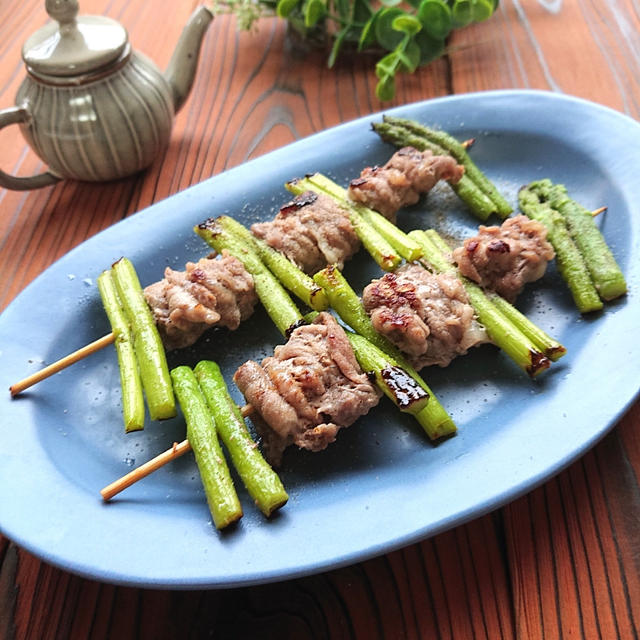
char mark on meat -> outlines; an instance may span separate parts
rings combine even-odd
[[[513,302],[526,283],[537,280],[544,274],[548,261],[554,257],[554,251],[547,239],[547,231],[543,224],[521,215],[508,219],[500,226],[480,226],[477,236],[465,240],[463,246],[453,250],[453,260],[457,263],[461,273],[487,289],[495,291],[509,301]]]
[[[295,328],[286,344],[276,347],[273,356],[265,358],[261,364],[252,361],[242,364],[234,375],[234,380],[246,399],[259,414],[256,426],[265,443],[265,452],[272,464],[279,465],[284,448],[291,444],[313,451],[321,450],[334,440],[339,429],[348,426],[378,403],[381,394],[359,367],[346,334],[329,313],[320,313],[312,324]]]
[[[420,266],[411,264],[370,283],[363,291],[363,302],[375,329],[408,355],[417,369],[431,365],[447,366],[456,356],[466,353],[469,348],[489,340],[486,331],[477,322],[462,283],[452,274],[432,274]]]
[[[336,264],[341,269],[346,261],[359,249],[359,240],[349,219],[348,212],[328,196],[311,192],[305,192],[283,206],[272,221],[253,224],[251,229],[254,234],[285,255],[301,269],[311,275],[329,264]]]
[[[257,301],[253,279],[238,259],[225,253],[218,259],[204,258],[195,263],[187,263],[184,271],[177,271],[167,267],[163,279],[145,288],[144,295],[151,309],[166,348],[181,348],[191,345],[208,329],[214,326],[222,326],[234,330],[240,323],[251,315]]]
[[[417,203],[421,195],[431,190],[440,179],[454,184],[458,182],[464,173],[464,168],[450,156],[434,155],[430,150],[420,151],[412,147],[405,147],[396,152],[383,167],[368,167],[363,170],[359,178],[352,180],[348,192],[350,198],[381,213],[390,220],[394,220],[396,212],[402,207]]]

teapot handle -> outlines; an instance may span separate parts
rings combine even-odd
[[[27,177],[19,177],[10,175],[0,169],[0,187],[4,187],[11,190],[16,190],[20,191],[41,188],[58,182],[61,178],[49,172]],[[11,107],[0,111],[0,129],[12,124],[18,124],[28,122],[30,116],[28,110],[24,107]]]

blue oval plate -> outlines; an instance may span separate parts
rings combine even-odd
[[[617,421],[640,387],[640,358],[638,285],[640,281],[639,125],[621,114],[581,100],[540,92],[493,92],[444,98],[394,109],[393,113],[442,127],[462,139],[477,138],[471,155],[514,204],[519,185],[544,176],[566,184],[571,194],[587,207],[609,206],[599,223],[627,277],[631,293],[599,314],[581,318],[553,268],[520,298],[520,308],[567,346],[570,353],[536,381],[529,380],[505,356],[490,346],[482,347],[445,369],[425,369],[425,376],[459,426],[458,436],[433,447],[413,421],[384,402],[350,429],[341,432],[336,443],[319,455],[293,450],[285,456],[282,478],[290,494],[290,503],[270,521],[264,521],[241,488],[245,516],[236,528],[221,534],[213,529],[193,458],[185,456],[103,505],[99,489],[185,436],[182,419],[149,424],[143,432],[125,435],[121,423],[118,372],[115,352],[111,346],[12,400],[7,392],[1,399],[0,528],[7,537],[49,562],[82,575],[118,583],[179,588],[227,587],[295,577],[352,563],[422,539],[495,508],[540,484],[592,446]],[[208,249],[190,229],[210,215],[228,213],[247,223],[270,218],[288,197],[283,182],[307,172],[322,171],[345,183],[365,166],[383,163],[393,152],[370,131],[373,115],[315,135],[224,173],[163,201],[95,236],[62,258],[25,289],[0,317],[0,374],[3,388],[109,331],[94,282],[100,272],[123,254],[134,261],[144,285],[160,278],[166,264],[177,268],[208,253]],[[228,378],[244,359],[265,357],[282,340],[261,309],[235,333],[212,332],[193,348],[170,354],[172,365],[210,358],[218,360]],[[442,188],[399,218],[405,228],[434,226],[451,237],[463,238],[477,225],[452,194]],[[361,254],[347,266],[346,276],[358,287],[380,273],[369,258]]]

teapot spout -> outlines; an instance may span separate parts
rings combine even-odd
[[[171,88],[175,112],[180,109],[188,96],[193,84],[203,38],[213,18],[211,11],[206,6],[201,6],[193,13],[183,31],[164,75]]]

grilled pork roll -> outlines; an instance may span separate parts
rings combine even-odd
[[[452,274],[432,274],[420,266],[409,264],[370,283],[363,291],[363,303],[375,329],[408,355],[416,369],[431,365],[447,366],[456,356],[464,354],[472,346],[489,341],[486,332],[477,322],[462,283]]]
[[[253,279],[238,259],[223,252],[219,259],[203,258],[196,263],[188,262],[184,271],[177,271],[167,267],[163,279],[146,287],[144,295],[150,307],[166,348],[181,348],[191,345],[208,329],[214,326],[222,326],[232,330],[252,314],[257,300]]]
[[[279,465],[284,449],[291,444],[313,451],[325,449],[334,440],[339,429],[348,426],[378,403],[381,394],[358,365],[347,337],[330,313],[320,313],[312,324],[299,327],[293,331],[287,343],[274,349],[274,356],[265,358],[260,364],[251,360],[240,366],[234,376],[234,380],[246,399],[254,408],[262,419],[254,422],[262,437],[266,456],[272,464]]]
[[[430,150],[420,151],[412,147],[405,147],[396,152],[383,167],[366,167],[359,177],[351,181],[348,192],[351,199],[379,212],[389,219],[394,221],[396,212],[402,207],[417,203],[421,195],[431,190],[440,179],[456,184],[464,173],[464,167],[460,165],[450,156],[434,155]]]
[[[351,224],[347,211],[341,207],[330,197],[312,192],[305,192],[283,206],[273,221],[253,224],[251,229],[254,234],[285,255],[300,268],[308,274],[312,274],[330,264],[335,264],[341,269],[346,261],[359,249],[359,240]]]
[[[545,272],[548,263],[555,255],[553,248],[547,240],[547,231],[544,225],[523,215],[519,215],[508,219],[500,226],[480,226],[477,235],[464,241],[463,246],[454,250],[452,256],[461,273],[485,288],[496,292],[512,303],[526,283],[539,279]]]

